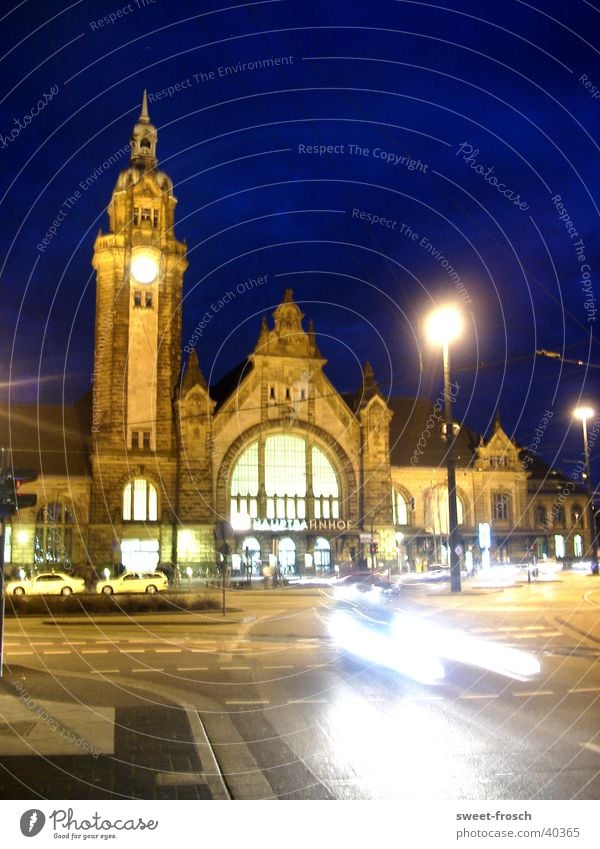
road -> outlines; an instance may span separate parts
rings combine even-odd
[[[183,704],[199,717],[227,791],[234,798],[337,799],[594,799],[600,797],[600,736],[597,729],[600,688],[600,585],[585,575],[561,574],[560,580],[496,589],[470,589],[453,596],[444,588],[413,588],[398,603],[399,610],[412,616],[420,625],[403,633],[404,649],[413,654],[424,643],[423,625],[444,627],[444,634],[457,633],[518,648],[539,661],[541,671],[530,680],[512,678],[470,663],[444,659],[445,677],[437,685],[420,683],[399,673],[342,654],[328,632],[331,602],[327,593],[292,590],[230,593],[228,614],[145,615],[133,619],[102,617],[92,622],[78,617],[52,622],[39,617],[7,621],[5,649],[8,675],[26,686],[56,700],[65,692],[97,713],[96,724],[113,727],[102,711],[117,708],[115,739],[127,731],[132,758],[148,756],[138,740],[146,741],[156,759],[156,740],[163,743],[165,762],[147,760],[147,775],[159,770],[165,782],[186,787],[185,776],[201,769],[188,750],[167,756],[178,738],[155,729],[178,725],[176,705]],[[100,792],[143,797],[147,784],[127,790],[104,787],[91,769],[85,779]],[[141,729],[143,712],[170,711]],[[35,779],[27,776],[28,789],[35,794]],[[206,748],[199,751],[206,772]]]

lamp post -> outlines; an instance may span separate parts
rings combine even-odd
[[[586,470],[586,487],[588,499],[588,522],[590,534],[591,562],[591,573],[597,575],[599,571],[596,543],[596,528],[594,507],[593,503],[594,493],[594,489],[592,485],[590,457],[587,428],[587,420],[593,417],[594,411],[591,407],[576,407],[573,413],[574,417],[580,420],[582,424],[585,466]]]
[[[450,368],[449,343],[458,338],[462,329],[462,319],[460,313],[451,305],[433,311],[428,318],[426,328],[429,341],[434,345],[442,344],[443,358],[445,413],[445,426],[447,446],[446,459],[447,473],[449,526],[448,533],[450,564],[451,592],[461,592],[460,560],[458,553],[458,537],[457,533],[458,517],[456,489],[455,454],[455,437],[452,413],[452,398],[450,388]]]

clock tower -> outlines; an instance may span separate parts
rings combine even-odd
[[[91,510],[90,553],[94,560],[105,559],[113,551],[112,560],[120,559],[118,549],[124,534],[142,530],[124,522],[158,521],[155,532],[160,539],[160,560],[167,559],[170,544],[159,525],[170,522],[169,510],[175,503],[177,446],[173,414],[173,401],[181,365],[181,311],[183,274],[187,266],[185,243],[177,240],[174,233],[175,199],[171,179],[157,168],[157,130],[150,121],[145,91],[141,113],[131,135],[129,166],[119,175],[108,207],[109,229],[96,237],[92,263],[96,273],[96,312],[92,431],[92,461],[93,483]],[[136,486],[153,493],[151,502],[146,498],[146,511],[126,494]]]

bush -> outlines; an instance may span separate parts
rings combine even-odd
[[[109,595],[93,593],[74,594],[67,596],[39,596],[35,595],[13,596],[6,596],[6,614],[15,616],[32,615],[93,614],[147,613],[158,612],[174,613],[191,611],[214,610],[220,608],[220,600],[206,594],[169,592],[152,594],[125,594]]]

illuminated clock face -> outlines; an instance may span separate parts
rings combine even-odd
[[[133,257],[131,264],[131,271],[132,275],[138,283],[145,284],[149,284],[153,282],[157,276],[158,272],[158,263],[150,254],[138,254]]]

